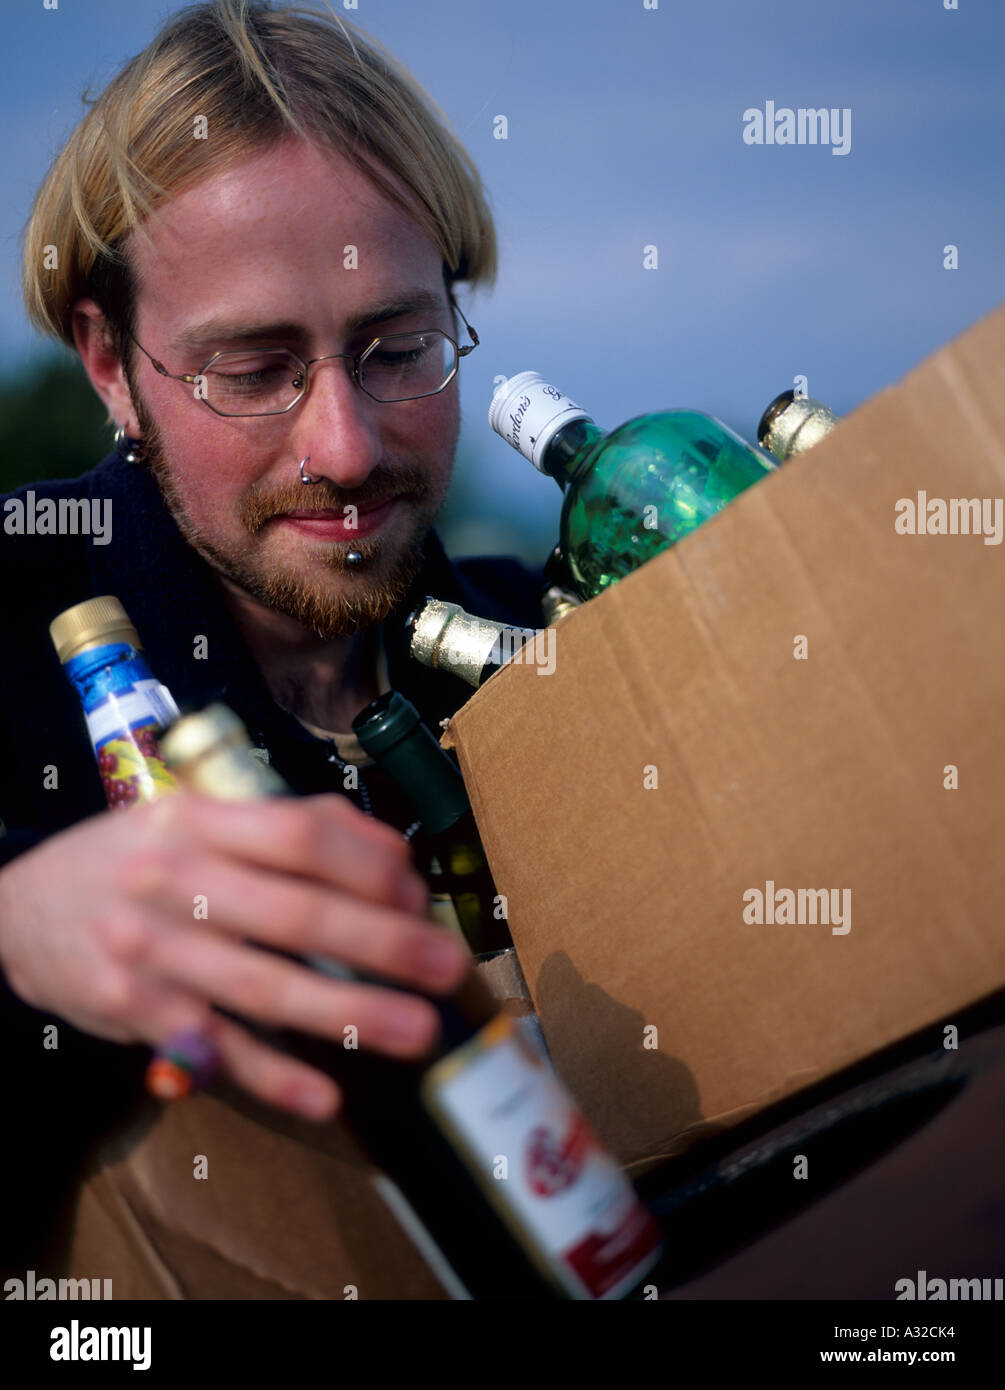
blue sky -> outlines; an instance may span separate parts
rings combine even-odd
[[[763,406],[798,374],[840,414],[850,410],[1005,299],[1002,60],[1005,49],[1005,7],[1000,0],[960,0],[956,12],[935,0],[666,0],[650,11],[638,0],[362,0],[354,10],[337,9],[391,49],[437,100],[483,174],[500,235],[502,269],[494,291],[459,298],[483,345],[461,366],[464,419],[458,466],[478,513],[451,544],[457,553],[482,549],[482,513],[513,547],[537,556],[555,528],[561,494],[490,432],[486,417],[494,377],[534,367],[611,427],[648,410],[683,406],[710,412],[751,438]],[[166,0],[60,0],[55,11],[36,1],[5,7],[1,115],[4,133],[0,298],[0,371],[16,370],[42,349],[20,311],[17,242],[36,187],[83,111],[81,93],[100,88],[180,7]],[[851,109],[851,148],[841,157],[825,146],[749,145],[742,138],[744,110],[777,106]],[[944,270],[942,247],[959,246],[959,270]],[[643,246],[658,246],[659,270],[643,269]],[[509,139],[493,139],[493,117],[508,117]]]

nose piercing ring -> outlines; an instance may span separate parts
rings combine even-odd
[[[305,484],[315,483],[317,479],[307,476],[304,471],[305,466],[310,460],[310,454],[300,461],[299,469],[301,482]]]

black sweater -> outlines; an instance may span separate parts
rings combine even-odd
[[[89,598],[107,594],[119,597],[140,636],[151,669],[180,705],[198,706],[218,697],[231,706],[295,792],[306,795],[329,791],[346,794],[330,743],[316,738],[274,702],[206,564],[181,536],[149,472],[113,455],[78,479],[32,484],[0,498],[0,584],[5,629],[0,684],[0,869],[14,857],[83,818],[106,810],[103,793],[80,702],[60,666],[47,630],[60,611]],[[91,1142],[125,1116],[142,1085],[150,1049],[102,1040],[29,1006],[11,991],[0,970],[0,1024],[9,1071],[0,1138],[0,1270],[39,1268],[50,1228],[59,1224],[70,1182]],[[456,602],[475,614],[523,626],[540,626],[540,576],[511,557],[449,561],[434,531],[425,544],[425,562],[400,610],[383,628],[390,684],[411,699],[433,731],[469,697],[471,690],[456,678],[426,670],[408,657],[401,619],[425,593]],[[111,542],[100,545],[89,535],[16,534],[20,519],[33,512],[33,498],[96,499],[111,503]],[[376,815],[403,830],[415,817],[381,773],[368,767],[360,773]],[[58,1023],[59,1049],[43,1049],[43,1027]],[[58,786],[46,788],[45,768],[56,767]],[[196,638],[205,636],[206,659],[196,658]]]

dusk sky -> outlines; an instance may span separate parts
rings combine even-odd
[[[389,47],[440,104],[484,178],[502,244],[500,276],[493,292],[458,296],[483,345],[461,367],[464,422],[458,480],[473,494],[476,516],[452,545],[459,554],[482,549],[482,510],[509,547],[538,555],[555,529],[561,493],[490,431],[486,414],[496,375],[538,369],[610,427],[649,410],[685,406],[715,414],[750,439],[766,402],[804,373],[811,393],[845,414],[1005,299],[1002,64],[1005,8],[998,0],[960,0],[957,11],[933,0],[707,0],[697,3],[634,0],[362,0],[357,9],[336,9]],[[20,310],[18,239],[39,181],[82,113],[81,93],[100,89],[179,7],[161,0],[62,0],[54,11],[39,2],[5,8],[3,270],[0,280],[0,370],[17,371],[43,349]],[[829,145],[746,144],[744,111],[832,107],[846,124],[847,154]],[[945,270],[943,247],[958,246],[959,269]],[[644,268],[645,247],[657,247],[658,269]],[[508,139],[493,138],[500,114],[508,120]]]

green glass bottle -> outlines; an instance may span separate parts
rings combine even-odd
[[[574,582],[583,598],[592,598],[697,528],[743,491],[777,468],[777,461],[710,416],[691,410],[668,410],[637,417],[607,434],[582,409],[535,372],[523,372],[502,383],[493,396],[488,419],[493,428],[541,471],[554,477],[565,493],[560,525],[561,549]]]
[[[460,771],[423,721],[416,707],[397,691],[390,691],[370,703],[353,719],[352,728],[364,749],[388,774],[410,800],[422,821],[425,839],[433,854],[428,867],[434,899],[449,895],[462,933],[477,958],[514,948],[505,917],[496,915],[496,891]]]

